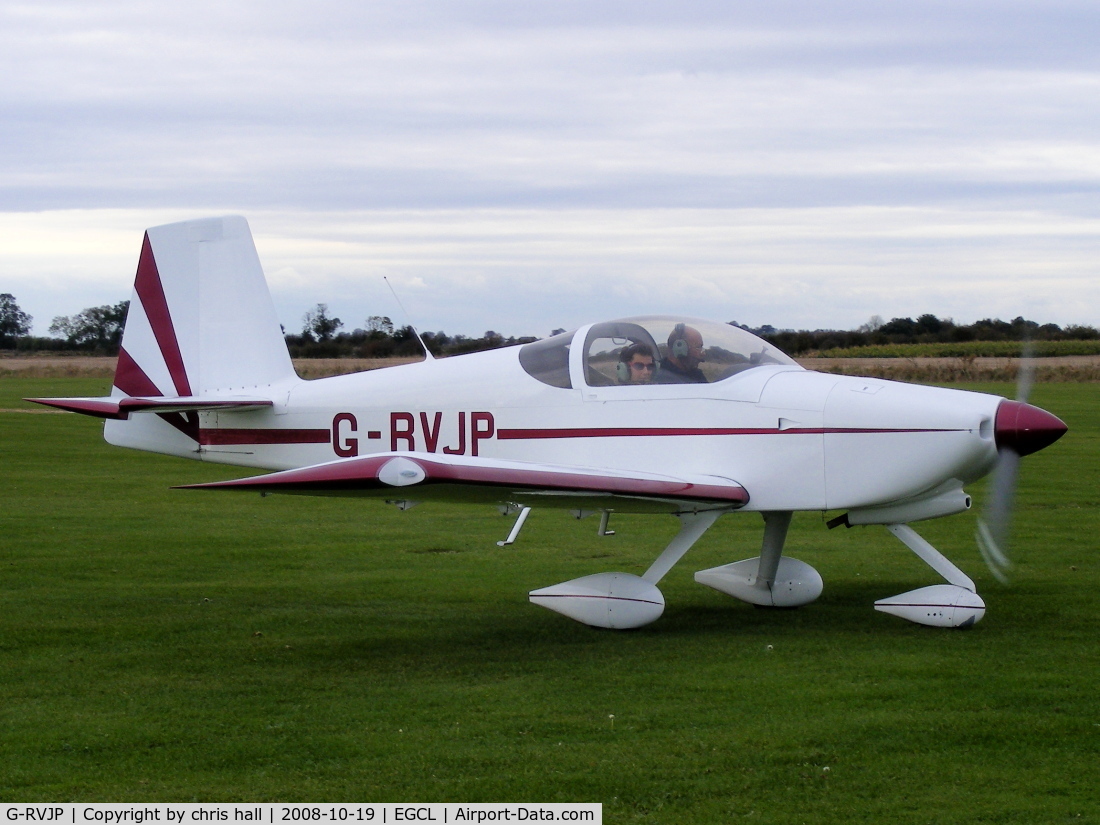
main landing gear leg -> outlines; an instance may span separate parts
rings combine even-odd
[[[792,516],[792,512],[764,512],[763,516],[765,523],[765,529],[757,574],[756,586],[762,590],[772,591],[782,556],[782,551]]]
[[[519,510],[519,514],[508,536],[505,540],[496,542],[499,547],[509,546],[515,542],[531,510],[531,506],[522,506]],[[502,508],[502,515],[506,515],[515,511],[511,508]]]
[[[977,594],[974,582],[907,524],[886,524],[888,530],[949,583],[921,588],[875,602],[875,609],[920,624],[929,626],[963,628],[971,626],[985,615],[985,603]]]
[[[675,515],[681,521],[681,527],[678,533],[641,578],[651,584],[656,585],[718,518],[723,511],[705,511],[701,513],[684,513]]]
[[[626,573],[604,573],[587,576],[531,592],[528,597],[532,603],[543,606],[590,626],[617,629],[635,628],[651,623],[663,614],[665,598],[656,585],[718,518],[725,510],[709,510],[701,512],[675,514],[682,524],[680,530],[661,554],[641,577]]]
[[[823,588],[822,578],[812,566],[795,559],[781,555],[792,516],[790,511],[764,512],[765,528],[760,556],[697,572],[694,577],[696,581],[746,602],[762,607],[795,607],[810,603],[819,597]]]

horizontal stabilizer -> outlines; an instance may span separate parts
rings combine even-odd
[[[271,407],[274,403],[269,399],[238,397],[80,397],[58,398],[28,398],[24,400],[72,412],[108,419],[125,420],[132,413],[146,412],[161,413],[210,411],[244,411]]]
[[[733,480],[709,476],[691,480],[654,474],[629,473],[470,457],[452,457],[423,453],[386,453],[346,459],[256,477],[186,486],[190,488],[251,490],[261,492],[318,495],[372,496],[393,499],[428,499],[495,502],[508,501],[545,506],[573,508],[599,498],[606,509],[609,496],[619,501],[613,508],[642,512],[678,512],[694,509],[737,508],[745,505],[749,498],[747,491]],[[633,507],[623,504],[633,500]]]

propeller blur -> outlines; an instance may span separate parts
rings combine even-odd
[[[983,516],[979,518],[976,530],[976,540],[983,559],[994,576],[1002,583],[1007,583],[1011,564],[1007,550],[1019,468],[1020,457],[1036,452],[1050,445],[1064,434],[1066,427],[1061,420],[1049,413],[1026,403],[1033,383],[1034,369],[1028,346],[1025,351],[1018,377],[1016,401],[1004,401],[998,408],[994,426],[995,440],[998,450],[998,459],[991,477],[988,500]]]
[[[960,627],[979,621],[986,609],[971,579],[913,530],[909,523],[961,513],[972,505],[963,487],[997,468],[994,484],[1003,514],[987,514],[983,552],[1002,552],[1018,458],[1049,446],[1067,430],[1062,421],[1037,407],[991,395],[808,371],[764,341],[734,326],[691,318],[651,316],[597,322],[531,344],[304,382],[293,368],[245,219],[230,216],[149,228],[144,239],[111,396],[31,400],[105,419],[104,436],[111,445],[272,471],[265,475],[194,486],[206,490],[379,498],[406,509],[426,500],[491,504],[519,517],[503,545],[515,542],[531,507],[565,508],[579,518],[599,515],[598,536],[610,536],[609,519],[615,513],[662,514],[678,518],[681,530],[643,575],[608,571],[532,591],[530,601],[587,624],[606,628],[634,628],[657,620],[665,608],[659,581],[720,516],[740,511],[760,513],[765,527],[759,555],[696,573],[696,581],[757,606],[795,607],[811,603],[824,589],[814,567],[782,554],[793,511],[842,511],[829,526],[883,525],[946,581],[878,601],[875,609],[926,625]]]

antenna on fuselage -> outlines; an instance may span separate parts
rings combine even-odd
[[[411,323],[411,317],[405,308],[393,287],[389,282],[387,277],[383,275],[383,279],[386,283],[394,297],[397,303],[402,310],[406,317],[410,322],[409,326],[412,328],[426,355],[426,360],[430,361],[435,360],[433,356],[420,333],[415,325]]]

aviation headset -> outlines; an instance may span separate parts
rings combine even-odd
[[[687,357],[690,351],[690,346],[686,340],[686,333],[685,324],[682,322],[676,325],[670,338],[670,348],[673,356],[679,359]]]
[[[620,383],[628,383],[630,378],[631,372],[628,360],[623,360],[623,357],[627,352],[631,352],[628,358],[632,360],[633,356],[636,352],[631,351],[640,344],[635,340],[628,347],[624,348],[620,355],[620,359],[616,365],[616,377]],[[659,370],[659,365],[655,356],[651,355],[654,359],[654,376]],[[644,345],[644,349],[648,352],[651,348],[647,345]]]

